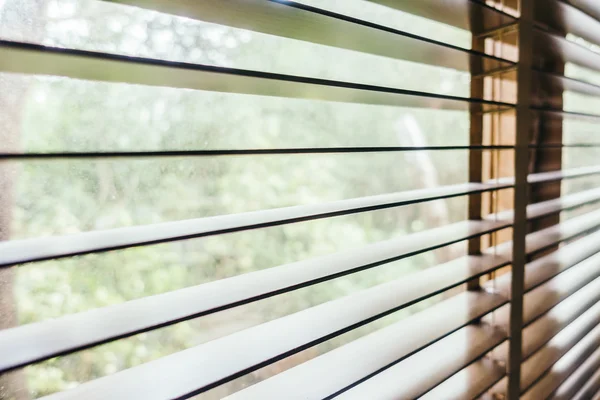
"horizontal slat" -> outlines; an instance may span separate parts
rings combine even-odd
[[[523,363],[521,386],[524,391],[564,353],[577,342],[582,335],[600,323],[600,303],[596,303],[582,315],[564,329],[560,324],[567,322],[576,310],[570,308],[568,313],[562,314],[559,320],[553,321],[550,313],[559,313],[567,307],[582,307],[592,302],[599,295],[598,288],[600,284],[600,254],[595,254],[557,277],[538,287],[525,295],[524,302],[524,320],[523,357],[530,357]],[[509,318],[509,307],[502,307],[494,314],[494,322],[507,329]],[[502,345],[499,350],[496,358],[506,361],[508,354],[507,345]],[[496,393],[505,393],[506,388],[505,381],[496,384],[492,391]],[[554,332],[559,333],[532,356],[530,352],[536,351]],[[542,328],[551,325],[550,331],[542,333],[532,328]],[[566,305],[562,305],[563,300],[568,301]],[[533,400],[546,397],[532,397]]]
[[[555,149],[558,150],[573,148],[585,148],[587,149],[600,148],[600,143],[567,143],[563,144],[555,143],[547,143],[549,144],[537,145],[530,145],[530,149],[534,149],[551,150]]]
[[[600,209],[580,216],[573,218],[561,223],[534,233],[527,235],[527,252],[530,254],[542,251],[560,242],[573,239],[580,235],[588,233],[600,227]]]
[[[508,379],[505,377],[499,381],[495,384],[485,393],[477,400],[496,400],[503,397],[506,398],[507,387],[508,383]]]
[[[591,376],[587,377],[587,382],[583,381],[579,383],[584,384],[578,387],[582,388],[574,395],[574,396],[568,399],[577,400],[587,400],[591,399],[594,400],[600,397],[600,369],[598,369],[600,364],[600,349],[597,349],[584,364],[588,361],[593,364],[597,371]],[[561,397],[555,396],[558,400]],[[559,386],[559,390],[561,389]],[[563,398],[567,399],[566,397]]]
[[[521,388],[524,392],[541,377],[569,350],[600,323],[600,303],[596,303],[595,305],[562,330],[545,345],[531,356],[522,364],[521,379]]]
[[[531,400],[546,399],[560,386],[562,382],[576,370],[579,365],[585,361],[600,345],[600,325],[594,328],[582,339],[578,341],[572,341],[573,345],[566,353],[557,346],[557,351],[565,354],[550,368],[551,369],[519,398],[522,400]],[[492,387],[487,394],[481,398],[484,400],[494,400],[505,395],[507,387],[507,379],[504,378]],[[534,365],[530,364],[522,366],[522,378],[530,369],[536,369]],[[532,358],[523,363],[526,364]]]
[[[527,219],[533,219],[539,218],[565,210],[571,209],[595,202],[600,201],[600,188],[585,191],[564,196],[554,199],[542,202],[531,204],[527,206]],[[513,210],[508,210],[486,216],[486,219],[491,220],[512,220],[513,216]]]
[[[244,304],[295,289],[371,266],[377,265],[403,254],[403,249],[413,254],[416,248],[408,249],[413,241],[409,236],[388,245],[384,255],[377,246],[371,246],[358,251],[346,252],[267,269],[188,288],[43,322],[25,325],[0,331],[0,372],[98,344]],[[371,307],[357,305],[357,320],[372,318],[377,315],[405,307],[507,264],[509,259],[490,256],[468,256],[417,273],[347,298],[339,304],[363,302]],[[346,314],[353,314],[346,310],[339,310]]]
[[[260,399],[264,398],[309,399],[320,399],[332,397],[397,363],[457,330],[474,320],[476,315],[483,315],[503,304],[504,300],[501,296],[480,292],[465,292],[388,327],[384,328],[306,362],[250,387],[233,395],[230,399]],[[417,326],[419,334],[415,334]]]
[[[592,70],[600,70],[600,54],[592,51],[563,37],[543,30],[534,29],[534,60],[533,67],[545,71],[552,71],[554,65],[571,62]]]
[[[573,142],[571,143],[563,143],[565,144],[557,143],[548,143],[537,145],[529,145],[530,151],[538,149],[542,151],[559,151],[565,149],[575,149],[573,148],[596,150],[594,149],[600,148],[600,143],[586,142]]]
[[[583,167],[546,172],[534,173],[528,175],[528,182],[531,184],[536,184],[555,181],[559,180],[576,178],[600,174],[600,166],[586,166],[588,167]],[[506,184],[510,185],[514,184],[514,177],[505,177],[487,181],[489,183],[494,182],[500,184]]]
[[[600,253],[592,256],[563,272],[559,275],[532,290],[525,295],[524,308],[524,326],[528,325],[543,315],[559,303],[586,285],[600,276]],[[509,316],[509,307],[504,307],[494,314],[496,323],[502,326],[508,326]]]
[[[600,390],[600,347],[586,360],[561,384],[552,397],[555,400],[588,400],[593,397],[597,390]]]
[[[523,358],[529,357],[563,329],[600,300],[600,278],[597,278],[569,297],[555,306],[550,311],[539,318],[524,329],[523,340]]]
[[[554,252],[531,262],[526,265],[524,288],[526,292],[539,287],[538,291],[533,296],[525,294],[525,313],[526,326],[523,331],[522,357],[525,359],[530,356],[546,343],[566,326],[577,318],[600,300],[600,277],[587,282],[585,278],[578,280],[584,286],[573,294],[569,295],[577,285],[562,284],[560,275],[554,281],[548,282],[551,278],[574,266],[585,273],[590,267],[578,264],[591,257],[595,258],[587,261],[590,264],[599,264],[600,233],[596,233],[565,246]],[[497,277],[495,281],[486,282],[486,287],[501,293],[510,295],[510,273]],[[509,319],[509,310],[506,306],[496,312],[494,322],[506,327]],[[507,342],[499,347],[498,360],[507,361],[508,350]],[[553,284],[564,287],[554,293],[551,288]],[[540,284],[548,281],[546,289]],[[548,300],[549,304],[544,304],[544,298]],[[553,308],[549,308],[557,303]]]
[[[552,392],[556,390],[561,383],[587,358],[600,346],[600,326],[598,326],[570,349],[561,359],[557,361],[547,374],[526,392],[521,398],[523,400],[535,400],[547,398]]]
[[[114,82],[235,93],[356,103],[459,110],[486,111],[510,108],[510,104],[384,87],[254,71],[125,56],[96,52],[48,47],[32,44],[4,41],[0,40],[0,71],[4,72],[61,76],[79,79],[110,82]]]
[[[525,291],[529,291],[575,265],[600,252],[600,232],[595,232],[584,237],[572,243],[570,243],[551,253],[528,263],[526,267],[524,287]],[[511,274],[507,273],[498,277],[493,281],[486,283],[486,287],[494,286],[498,290],[510,294],[511,286]],[[559,243],[550,232],[558,230],[554,227],[550,227],[527,236],[530,244],[534,235],[540,238],[545,236],[554,239],[547,242],[550,246]],[[571,232],[563,238],[567,239],[582,232],[578,230]],[[500,254],[509,255],[505,252],[500,252]],[[493,250],[488,253],[493,255]],[[581,219],[586,216],[580,216]],[[528,250],[532,250],[530,246]]]
[[[547,119],[553,121],[562,120],[560,121],[569,120],[574,120],[586,122],[596,123],[600,122],[600,114],[569,111],[567,111],[560,109],[555,109],[539,107],[532,107],[533,111],[537,112],[538,116],[543,119]]]
[[[555,94],[560,91],[567,91],[574,92],[590,96],[600,96],[600,86],[591,83],[563,76],[558,74],[545,72],[534,70],[533,75],[534,85],[540,85],[538,86],[544,90],[538,89],[533,98],[535,107],[541,107],[547,102],[553,100],[557,96]],[[552,93],[552,97],[547,97],[546,93]],[[563,96],[558,96],[561,100]],[[553,105],[556,107],[560,105]]]
[[[547,282],[534,289],[525,295],[524,324],[527,325],[557,304],[593,280],[600,276],[600,254],[596,254],[564,272]]]
[[[122,228],[51,237],[8,241],[0,243],[0,267],[20,263],[36,261],[150,244],[240,231],[316,219],[400,206],[510,187],[506,184],[490,184],[468,183],[456,185],[379,195],[304,206],[297,206],[228,215]]]
[[[547,312],[523,329],[522,346],[522,358],[526,359],[532,355],[546,344],[563,329],[578,318],[587,310],[600,301],[600,278],[596,278],[579,290],[559,303]],[[501,345],[497,354],[497,358],[502,361],[506,362],[508,355],[508,342]],[[506,324],[506,316],[501,316],[499,323]],[[507,312],[502,309],[497,312]]]
[[[597,0],[563,0],[566,2],[574,6],[583,11],[594,18],[600,21],[600,3],[597,2]]]
[[[577,316],[565,311],[555,322],[552,318],[552,313],[544,315],[554,305],[558,303],[559,311],[563,308],[561,300],[568,298],[567,306],[571,312],[582,306],[594,304],[596,298],[588,296],[589,291],[594,292],[600,283],[594,274],[598,269],[593,267],[593,263],[600,264],[600,233],[594,233],[567,245],[526,265],[524,290],[532,293],[526,294],[524,308],[525,325],[547,326],[544,335],[535,335],[526,326],[523,341],[523,357],[527,357],[546,342],[563,327],[558,322],[561,318],[564,324]],[[600,214],[596,212],[581,216],[560,224],[527,235],[526,240],[527,252],[530,254],[557,244],[561,241],[570,239],[600,225]],[[489,289],[510,296],[511,280],[510,272],[484,284]],[[510,317],[510,308],[506,306],[501,308],[495,313],[493,322],[507,328]],[[490,249],[489,254],[511,255],[511,242],[498,245],[496,250]],[[501,346],[501,350],[497,357],[506,362],[508,353],[507,344]],[[595,278],[594,285],[577,295],[569,296]],[[565,281],[561,281],[562,277],[550,279],[576,266],[577,270],[567,275]],[[580,265],[584,262],[592,264],[590,268]],[[549,320],[551,326],[546,325]]]
[[[13,160],[30,160],[63,158],[74,159],[99,158],[166,157],[208,157],[287,154],[323,154],[374,153],[420,151],[455,151],[459,150],[482,151],[513,150],[514,146],[505,145],[493,146],[467,146],[431,146],[409,147],[388,146],[376,147],[325,147],[303,148],[272,148],[250,149],[226,149],[204,150],[141,151],[87,152],[67,152],[35,153],[31,152],[23,153],[8,153],[0,152],[0,161]]]
[[[354,399],[358,400],[371,399],[413,399],[423,395],[444,381],[476,360],[506,339],[506,333],[487,324],[479,324],[466,327],[445,338],[422,351],[389,368],[338,396],[339,399]]]
[[[505,373],[505,368],[490,358],[484,358],[474,363],[456,374],[431,391],[420,398],[422,400],[437,400],[441,399],[448,400],[468,400],[477,398],[504,377]]]
[[[525,280],[525,290],[528,291],[532,290],[559,274],[580,263],[600,252],[600,233],[596,232],[584,237],[557,250],[552,253],[531,262],[527,264]],[[570,232],[564,232],[563,240],[567,240],[586,231],[583,229],[578,229]],[[590,221],[590,225],[586,225],[585,228],[589,226],[598,227],[597,221]],[[555,240],[554,243],[559,243],[561,240]]]
[[[113,2],[141,7],[209,22],[325,45],[398,59],[468,71],[476,65],[482,65],[482,70],[471,71],[475,73],[509,67],[513,63],[473,51],[460,48],[414,35],[388,27],[291,1],[265,0],[207,0],[200,1],[189,0],[110,0]]]
[[[398,10],[467,30],[475,34],[479,34],[505,26],[516,23],[516,18],[480,2],[471,0],[421,0],[417,1],[409,0],[369,0],[369,1],[393,8]]]
[[[600,396],[600,370],[597,370],[581,388],[571,399],[574,400],[597,400]],[[590,357],[594,357],[595,361],[600,359],[600,349],[595,352]]]
[[[542,317],[538,319],[524,330],[523,341],[523,357],[527,358],[570,323],[600,300],[600,278],[598,278],[559,304]],[[597,253],[600,249],[600,233],[593,236],[588,236],[581,240],[566,246],[556,252],[528,264],[526,275],[527,279],[525,287],[529,289],[539,283],[540,279],[535,273],[541,273],[546,280],[560,272],[566,265],[571,266]],[[465,392],[464,386],[457,383],[451,383],[442,391],[435,391],[434,395],[440,395],[450,388],[458,384],[457,395],[443,398],[468,398],[462,396]],[[503,346],[498,355],[498,359],[506,361],[507,346]],[[408,395],[395,397],[389,396],[386,398],[414,398]],[[552,260],[561,262],[555,270]],[[397,374],[394,379],[404,382],[398,377],[404,374]],[[503,294],[505,288],[501,286],[497,288]],[[385,388],[388,384],[382,383],[381,387]],[[510,288],[510,276],[507,281]],[[490,386],[496,381],[491,381]],[[431,368],[431,358],[429,366]]]
[[[562,0],[536,0],[536,11],[535,16],[536,22],[551,30],[564,35],[570,33],[582,38],[591,43],[600,44],[600,22],[582,11]]]
[[[523,331],[522,357],[525,359],[534,353],[565,327],[600,300],[600,253],[591,250],[595,247],[600,247],[599,233],[594,236],[588,236],[572,244],[565,246],[553,253],[527,264],[526,269],[525,291],[537,288],[525,295],[524,319],[526,326]],[[506,281],[506,274],[499,277],[497,283],[488,282],[486,286],[504,294],[510,294],[510,275]],[[509,319],[509,307],[503,307],[495,313],[493,321],[498,324],[507,328]],[[504,343],[497,354],[497,359],[507,362],[508,346]],[[571,267],[572,269],[549,281],[550,278]],[[541,286],[539,282],[547,282]],[[579,243],[585,241],[589,243]]]
[[[590,166],[588,167],[583,167],[549,172],[545,172],[530,174],[528,178],[529,183],[540,183],[553,181],[567,179],[583,177],[588,176],[595,175],[600,173],[600,166]]]
[[[146,400],[161,400],[185,397],[198,393],[235,378],[283,357],[304,349],[324,338],[332,337],[332,329],[339,329],[353,323],[357,313],[367,314],[367,308],[375,304],[367,302],[360,302],[351,307],[343,298],[227,336],[100,379],[83,384],[74,389],[46,397],[50,399],[129,399],[142,393]],[[364,358],[358,353],[352,353],[352,361],[341,364],[346,368],[345,372],[361,375],[370,368],[375,368],[381,363],[392,362],[410,355],[425,346],[461,328],[473,320],[506,302],[501,296],[480,292],[460,295],[430,308],[420,313],[351,343],[356,349],[364,343],[368,351]],[[310,381],[311,385],[302,387],[302,397],[307,399],[316,388],[313,384],[332,384],[339,389],[340,382],[335,381],[330,373],[329,378]],[[422,326],[419,336],[412,335],[415,326]],[[287,395],[300,394],[288,387],[284,390]],[[377,349],[384,352],[380,357],[374,353]],[[373,349],[372,338],[378,339]],[[356,309],[356,314],[347,312]],[[399,336],[407,340],[398,341]]]
[[[592,212],[573,218],[559,224],[531,233],[526,236],[526,250],[529,255],[535,254],[554,246],[561,242],[573,239],[584,234],[589,233],[600,228],[600,209]],[[483,251],[485,254],[496,254],[508,257],[512,255],[512,242],[508,241]],[[503,287],[503,283],[509,282],[510,275],[505,276],[503,275],[495,280],[499,287],[507,292],[509,284]],[[594,244],[587,241],[582,244],[582,250],[586,249],[587,254],[595,248]],[[568,262],[573,258],[565,258],[565,267],[568,268]],[[553,264],[557,261],[552,258],[546,259]]]

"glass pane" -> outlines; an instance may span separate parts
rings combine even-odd
[[[0,203],[1,240],[40,237],[308,204],[467,182],[468,152],[464,151],[385,153],[105,159],[71,159],[0,162]],[[301,148],[305,147],[410,146],[468,145],[469,141],[469,112],[430,110],[301,100],[91,82],[62,78],[0,74],[0,152],[75,152]],[[15,290],[14,325],[37,322],[354,248],[466,219],[467,197],[199,239],[195,239],[22,265],[1,286]],[[82,0],[0,0],[0,37],[55,46],[355,82],[468,97],[470,77],[465,73],[298,41],[98,1]],[[465,242],[290,293],[37,364],[26,369],[23,388],[34,397],[50,394],[241,330],[411,273],[465,254]],[[361,1],[332,1],[306,3],[468,47],[470,33]],[[222,395],[230,393],[428,306],[431,300],[249,375],[219,389]]]
[[[462,72],[371,55],[213,24],[136,8],[98,1],[54,0],[34,3],[30,0],[8,0],[0,17],[0,38],[23,40],[55,46],[108,52],[121,54],[280,73],[378,85],[469,97],[469,74]],[[420,18],[410,18],[405,21],[409,31],[420,24]]]
[[[30,393],[36,398],[73,387],[81,383],[115,373],[218,338],[295,312],[336,298],[340,298],[350,292],[355,292],[365,286],[366,272],[350,277],[342,278],[290,293],[175,325],[106,344],[74,354],[55,358],[25,369],[28,379]],[[398,321],[439,301],[439,297],[430,299],[414,306],[397,312],[352,331],[249,374],[197,397],[199,399],[215,399],[242,389],[250,384],[258,382],[294,366]],[[409,261],[394,263],[398,273],[403,269],[406,274]]]
[[[303,100],[150,87],[90,82],[60,78],[46,78],[7,74],[0,74],[0,83],[5,90],[0,95],[0,101],[10,102],[13,113],[0,117],[13,119],[0,133],[0,151],[45,152],[69,152],[199,150],[232,149],[383,146],[440,146],[468,144],[469,114],[463,111],[450,111]]]

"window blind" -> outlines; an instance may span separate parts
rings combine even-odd
[[[0,269],[14,273],[40,266],[49,271],[65,269],[68,261],[85,274],[89,258],[170,244],[189,246],[200,254],[207,249],[185,244],[194,239],[258,233],[271,229],[426,206],[420,219],[434,218],[433,226],[399,234],[376,235],[357,246],[347,225],[339,233],[340,248],[315,251],[311,257],[286,259],[268,268],[238,268],[231,274],[215,272],[213,279],[76,311],[0,329],[0,374],[6,375],[190,321],[199,321],[269,300],[285,302],[287,294],[315,295],[301,290],[353,276],[365,277],[400,260],[412,260],[459,246],[463,251],[407,273],[284,312],[155,357],[42,393],[49,398],[180,399],[203,395],[236,399],[279,398],[509,398],[591,398],[598,395],[600,296],[600,253],[599,166],[579,161],[595,160],[594,126],[600,115],[568,105],[570,96],[585,96],[579,107],[600,93],[592,71],[600,71],[600,7],[588,1],[534,0],[483,2],[475,0],[357,1],[359,11],[368,6],[389,15],[409,15],[471,33],[471,47],[455,46],[442,37],[426,37],[357,13],[344,2],[252,0],[116,0],[89,3],[118,16],[135,10],[146,18],[165,18],[166,33],[197,22],[210,24],[204,34],[219,47],[228,47],[217,26],[276,38],[282,46],[305,45],[367,56],[365,79],[293,73],[309,66],[296,64],[289,70],[193,62],[184,57],[156,56],[98,45],[65,46],[35,38],[0,34],[0,73],[10,76],[97,82],[133,91],[140,87],[169,88],[179,97],[198,92],[248,96],[250,103],[271,98],[299,108],[305,103],[353,105],[351,109],[388,110],[455,114],[468,117],[468,141],[455,140],[449,125],[440,144],[379,140],[380,131],[369,131],[368,142],[353,142],[349,136],[329,145],[317,131],[314,140],[261,142],[240,138],[202,146],[152,141],[151,131],[139,142],[128,139],[130,127],[117,133],[116,146],[107,138],[111,123],[95,119],[101,145],[81,146],[78,139],[38,147],[42,134],[20,147],[0,145],[0,165],[53,171],[53,165],[96,166],[101,176],[104,164],[128,166],[134,179],[129,191],[140,191],[139,174],[143,168],[171,168],[192,177],[198,162],[240,162],[240,173],[191,200],[167,192],[154,195],[173,203],[160,218],[140,224],[120,221],[93,229],[49,229],[50,234],[28,234],[0,241]],[[328,196],[303,202],[299,189],[290,201],[252,201],[266,187],[315,173],[333,158],[370,157],[345,178],[349,187],[380,180],[385,190],[366,188],[360,196]],[[467,168],[460,181],[396,190],[386,189],[386,173],[395,169],[398,156],[436,154],[447,165],[458,163],[458,153],[466,155]],[[469,94],[430,90],[423,79],[408,87],[378,80],[375,64],[384,60],[411,62],[412,69],[429,68],[443,74],[458,72],[470,76]],[[201,105],[188,108],[181,119],[205,112],[213,129],[236,114],[234,109],[202,109]],[[186,201],[211,204],[216,212],[181,218],[176,211]],[[439,222],[430,207],[456,199],[463,212]],[[252,248],[253,252],[276,253],[294,237],[283,229],[276,247]],[[265,160],[274,159],[301,160],[297,171],[280,170]],[[226,195],[246,197],[247,207],[217,207]],[[62,184],[64,192],[91,179],[85,171]],[[202,175],[197,181],[176,180],[172,188],[209,182],[216,176]],[[104,204],[97,199],[83,205],[101,218]],[[141,213],[154,207],[150,199],[127,206]],[[7,194],[19,178],[6,167]],[[405,311],[409,314],[382,326],[372,325]],[[251,374],[272,365],[282,365],[265,376]],[[129,104],[112,111],[124,115],[138,106]],[[293,358],[319,346],[325,346],[297,361]],[[264,161],[265,176],[251,166]],[[126,259],[146,263],[139,252]],[[24,185],[50,185],[34,178]],[[408,179],[409,171],[398,170],[396,177]],[[147,38],[153,33],[141,29],[134,33]],[[334,174],[328,186],[342,185]],[[428,180],[427,169],[415,181]],[[367,169],[379,161],[383,170]],[[196,40],[185,31],[182,40]],[[64,111],[47,108],[41,114]],[[58,286],[51,293],[72,289]]]

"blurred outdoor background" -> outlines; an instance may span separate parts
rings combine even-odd
[[[468,178],[468,151],[204,157],[93,159],[0,162],[0,239],[6,240],[66,234],[322,202],[466,182]],[[0,152],[117,151],[379,146],[467,145],[469,141],[469,115],[467,111],[444,111],[303,100],[82,81],[63,78],[0,74]],[[27,324],[157,294],[369,244],[465,219],[467,215],[467,197],[224,235],[22,265],[15,273],[0,274],[0,318],[4,325]],[[93,0],[0,0],[0,38],[55,46],[362,83],[469,97],[470,74],[271,36]],[[426,253],[297,291],[37,364],[10,378],[26,386],[33,399],[167,355],[222,336],[435,265],[465,253],[465,244]],[[302,2],[469,48],[471,43],[470,33],[360,0],[312,0]],[[415,308],[408,308],[203,394],[198,398],[217,399],[413,313]],[[579,122],[565,128],[565,142],[597,141],[596,134]],[[594,164],[585,148],[566,151],[563,162],[569,167]],[[566,96],[567,107],[592,113],[597,105],[582,97]],[[598,179],[587,178],[568,183],[579,190],[597,185]],[[568,67],[574,76],[600,81],[591,72]],[[14,307],[6,298],[14,296]]]

